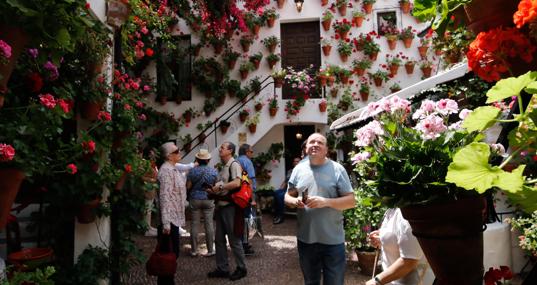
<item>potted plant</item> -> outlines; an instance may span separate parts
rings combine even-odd
[[[226,134],[231,124],[229,121],[225,120],[221,120],[219,126],[222,134]]]
[[[341,16],[344,17],[346,16],[347,7],[349,3],[349,0],[336,0],[335,4]]]
[[[278,69],[280,70],[275,70],[271,75],[274,80],[275,88],[281,88],[283,85],[284,80],[287,73],[288,72],[284,69]]]
[[[363,164],[369,173],[374,173],[370,183],[375,184],[381,202],[392,208],[398,207],[409,222],[417,238],[438,281],[448,284],[460,284],[460,282],[481,283],[483,272],[483,240],[482,233],[484,201],[476,190],[466,190],[448,181],[448,169],[458,151],[474,142],[479,135],[477,132],[471,132],[459,127],[460,121],[450,114],[457,114],[459,109],[455,101],[448,99],[442,99],[436,102],[429,100],[423,100],[421,106],[413,114],[409,113],[410,102],[395,96],[384,99],[380,102],[370,103],[366,116],[373,116],[373,121],[356,131],[354,144],[361,149],[357,152],[368,158],[356,163]],[[452,238],[444,239],[435,238],[450,234]],[[451,215],[449,219],[445,219],[445,211],[450,211]],[[424,165],[435,165],[434,168],[425,169]],[[373,103],[385,107],[374,109]],[[465,154],[465,158],[476,157]],[[470,232],[475,234],[471,237],[467,236]],[[441,252],[435,255],[439,248]]]
[[[413,39],[415,36],[415,30],[410,26],[407,27],[402,29],[399,35],[399,38],[403,41],[405,48],[410,48],[412,44]]]
[[[327,103],[326,98],[325,100],[324,98],[319,101],[319,111],[322,113],[326,112],[327,108]]]
[[[390,25],[386,25],[381,27],[381,29],[388,43],[389,49],[393,51],[396,47],[398,38],[399,38],[399,32],[395,26]]]
[[[273,69],[274,65],[280,61],[280,56],[277,54],[270,53],[266,58],[267,61],[270,69]]]
[[[254,40],[252,36],[250,35],[243,35],[240,39],[239,41],[242,48],[243,52],[248,52],[251,44],[252,44]]]
[[[324,56],[329,56],[331,51],[332,45],[331,39],[327,38],[322,38],[321,36],[321,46],[323,53]]]
[[[395,55],[395,56],[388,54],[386,56],[386,63],[390,72],[390,76],[393,77],[397,75],[398,71],[399,68],[402,63],[402,59],[401,59],[399,54]]]
[[[244,13],[243,18],[246,24],[246,25],[250,30],[254,36],[258,36],[259,31],[261,26],[264,22],[265,21],[262,15],[258,15],[252,11],[249,11]]]
[[[239,81],[231,79],[229,79],[225,81],[224,85],[230,97],[234,97],[239,90],[240,90],[241,86]]]
[[[338,71],[337,75],[338,79],[341,84],[345,85],[349,83],[349,79],[353,72],[352,71],[352,70],[344,68],[340,68]]]
[[[255,94],[259,94],[259,93],[261,90],[261,82],[259,76],[256,76],[250,80],[249,89],[255,93]]]
[[[268,99],[268,103],[269,113],[271,117],[274,117],[276,114],[279,108],[278,101],[276,97],[274,96]]]
[[[200,132],[198,136],[198,139],[200,143],[204,143],[206,139],[206,136],[205,131],[209,129],[212,125],[213,124],[210,120],[205,123],[198,123],[196,127],[196,129]]]
[[[401,90],[401,86],[397,83],[393,83],[389,88],[390,88],[391,93],[395,93]]]
[[[285,78],[287,83],[294,89],[299,93],[305,95],[309,95],[311,91],[315,86],[315,80],[311,75],[313,72],[308,68],[302,70],[296,71],[291,67],[288,67],[287,74]]]
[[[331,71],[327,68],[320,68],[318,72],[317,76],[319,83],[320,86],[323,87],[327,85],[328,79],[331,75]]]
[[[190,152],[192,143],[192,138],[190,134],[187,134],[183,136],[182,135],[181,140],[183,144],[182,150],[186,152]]]
[[[244,61],[246,62],[241,63],[239,69],[239,71],[241,75],[241,79],[244,80],[248,77],[248,73],[251,71],[255,70],[255,67],[253,63],[249,61]]]
[[[362,3],[362,7],[366,14],[371,14],[373,5],[376,1],[377,0],[363,0]]]
[[[247,126],[249,130],[252,134],[256,132],[256,128],[258,123],[259,123],[259,113],[257,113],[253,116],[252,116],[245,121],[245,125]]]
[[[349,108],[349,107],[353,107],[353,99],[352,97],[350,88],[345,88],[341,97],[338,103],[338,107],[343,111],[347,111]]]
[[[387,72],[381,70],[377,70],[377,71],[373,73],[369,73],[370,78],[373,79],[374,82],[377,87],[381,87],[383,82],[389,80],[389,77]]]
[[[262,40],[261,41],[266,48],[267,48],[270,53],[274,53],[275,49],[280,42],[279,38],[273,35],[267,37]]]
[[[262,52],[258,52],[250,56],[249,57],[249,61],[253,63],[256,71],[258,69],[261,61],[263,57],[263,56]]]
[[[410,58],[407,58],[405,61],[405,69],[407,74],[413,74],[414,69],[416,62],[416,61]]]
[[[231,49],[226,49],[222,56],[223,61],[225,62],[227,66],[230,70],[234,69],[237,60],[240,55],[240,53],[236,52]]]
[[[369,233],[379,228],[384,214],[387,208],[378,201],[378,195],[374,185],[368,185],[366,179],[369,175],[363,169],[362,172],[364,178],[358,178],[358,186],[354,190],[354,194],[357,207],[343,211],[344,221],[345,238],[347,248],[351,251],[355,251],[358,257],[358,264],[360,268],[360,273],[364,275],[371,276],[375,266],[374,262],[375,256],[375,248],[370,245],[368,238]],[[357,154],[351,157],[351,161],[358,161],[365,158],[363,154]],[[360,165],[356,165],[355,171],[360,172]]]
[[[537,256],[537,211],[533,211],[533,212],[529,214],[525,213],[520,216],[507,219],[507,222],[511,224],[512,228],[520,232],[519,241],[519,247],[525,251],[528,256]]]
[[[418,51],[420,55],[421,58],[423,59],[427,57],[427,52],[430,46],[431,42],[431,41],[430,37],[425,36],[425,37],[420,38],[420,44],[418,47]]]
[[[352,53],[352,45],[351,43],[344,40],[339,40],[337,50],[339,54],[342,61],[342,62],[346,62],[348,59],[348,58]]]
[[[404,14],[408,14],[409,13],[411,8],[411,4],[409,0],[400,0],[399,2],[401,9],[401,10]]]
[[[369,57],[372,61],[376,61],[378,54],[380,51],[380,46],[372,39],[364,41],[363,50],[364,54],[368,55]]]
[[[225,37],[212,36],[210,37],[209,38],[209,43],[213,46],[214,52],[217,55],[221,53],[222,53],[223,50],[227,43],[227,39],[223,38]]]
[[[370,92],[370,88],[368,84],[364,83],[363,82],[360,86],[359,92],[361,97],[361,100],[365,102],[369,100],[368,99]]]
[[[333,23],[333,27],[334,29],[339,35],[343,40],[347,38],[348,33],[350,30],[352,25],[351,24],[348,20],[344,18],[343,20],[337,20]]]
[[[420,68],[423,74],[423,77],[427,78],[430,77],[432,72],[433,64],[432,62],[426,59],[427,60],[422,60],[420,63]]]
[[[247,119],[248,118],[250,113],[249,109],[245,108],[243,109],[239,112],[239,118],[241,123],[244,123]]]
[[[323,12],[322,20],[322,24],[324,31],[328,31],[330,29],[332,18],[333,20],[334,16],[330,11],[331,10],[325,10],[325,12]]]
[[[274,26],[275,21],[279,16],[279,15],[274,8],[270,8],[263,11],[263,18],[266,20],[267,24],[268,27],[271,28]]]
[[[453,64],[459,62],[461,58],[468,52],[470,44],[475,40],[475,36],[472,32],[465,28],[461,27],[449,32],[445,34],[444,38],[444,42],[442,50],[443,52],[442,56],[444,60],[448,63]]]
[[[357,59],[353,60],[352,65],[354,73],[358,76],[363,76],[365,72],[365,70],[369,69],[372,65],[372,61],[367,58],[363,58],[361,59]]]
[[[365,13],[361,11],[358,10],[354,10],[352,13],[352,22],[355,27],[361,27],[363,22],[363,20],[365,17]]]
[[[359,33],[361,34],[357,37],[353,39],[353,42],[355,46],[357,51],[362,51],[366,41],[368,40],[367,36],[362,33]],[[371,40],[371,38],[368,39]]]

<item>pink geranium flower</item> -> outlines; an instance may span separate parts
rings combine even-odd
[[[415,129],[421,132],[424,140],[434,139],[440,136],[440,134],[447,130],[447,128],[444,124],[444,120],[440,117],[436,115],[431,115],[418,122]]]
[[[67,171],[69,174],[73,174],[77,173],[77,168],[75,164],[71,163],[72,164],[68,164],[67,167]]]
[[[15,150],[11,145],[5,144],[0,144],[0,162],[5,162],[13,160],[13,159],[15,155]]]
[[[56,100],[52,95],[47,93],[48,94],[42,94],[38,96],[42,105],[49,109],[53,109],[56,105]]]

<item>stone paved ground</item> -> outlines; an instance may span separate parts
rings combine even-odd
[[[265,240],[256,235],[251,241],[256,254],[247,258],[248,277],[234,282],[224,279],[208,279],[205,274],[215,268],[214,257],[190,257],[190,240],[185,237],[181,239],[181,252],[178,262],[178,267],[176,277],[176,284],[191,284],[195,285],[210,284],[259,284],[276,285],[283,284],[296,285],[303,284],[303,278],[299,267],[295,231],[296,219],[292,216],[288,216],[283,224],[272,225],[272,218],[270,214],[264,214],[263,221],[263,227],[265,234]],[[124,284],[140,285],[151,284],[156,284],[156,278],[147,275],[145,271],[145,265],[141,265],[134,268],[128,276],[124,276]],[[360,273],[355,261],[348,261],[344,284],[362,284],[368,278]],[[137,240],[138,245],[142,247],[145,254],[149,256],[156,244],[156,238],[151,238],[140,236]],[[200,253],[205,253],[206,249],[202,248]],[[204,246],[204,241],[200,240],[200,244]]]

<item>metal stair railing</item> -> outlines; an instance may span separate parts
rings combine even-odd
[[[194,149],[204,142],[201,142],[198,138],[208,130],[212,128],[212,130],[205,136],[208,137],[214,133],[215,141],[215,147],[218,147],[217,135],[216,131],[219,126],[220,122],[227,121],[234,115],[238,112],[247,104],[252,100],[262,93],[260,92],[272,84],[274,84],[274,81],[268,81],[272,76],[267,76],[261,83],[261,87],[257,93],[256,90],[251,90],[249,94],[245,98],[238,101],[226,111],[221,115],[209,126],[208,126],[203,130],[195,137],[190,141],[184,144],[182,148],[183,153],[183,157],[185,157],[191,153]],[[189,150],[185,149],[185,146],[190,144],[191,146]],[[194,141],[198,142],[194,145],[192,145]],[[274,97],[275,95],[275,89],[274,91]],[[221,118],[225,117],[225,119]]]

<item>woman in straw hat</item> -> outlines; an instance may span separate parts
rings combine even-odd
[[[218,174],[216,170],[208,165],[211,156],[207,149],[200,149],[198,153],[195,155],[198,166],[191,169],[187,176],[187,188],[189,191],[189,205],[192,214],[191,225],[191,244],[192,248],[191,255],[194,257],[198,255],[197,237],[198,235],[201,214],[203,213],[205,230],[205,237],[207,248],[207,254],[204,256],[212,256],[215,254],[214,247],[214,235],[213,216],[215,207],[214,200],[210,199],[206,190],[207,188],[211,188],[217,181]]]

